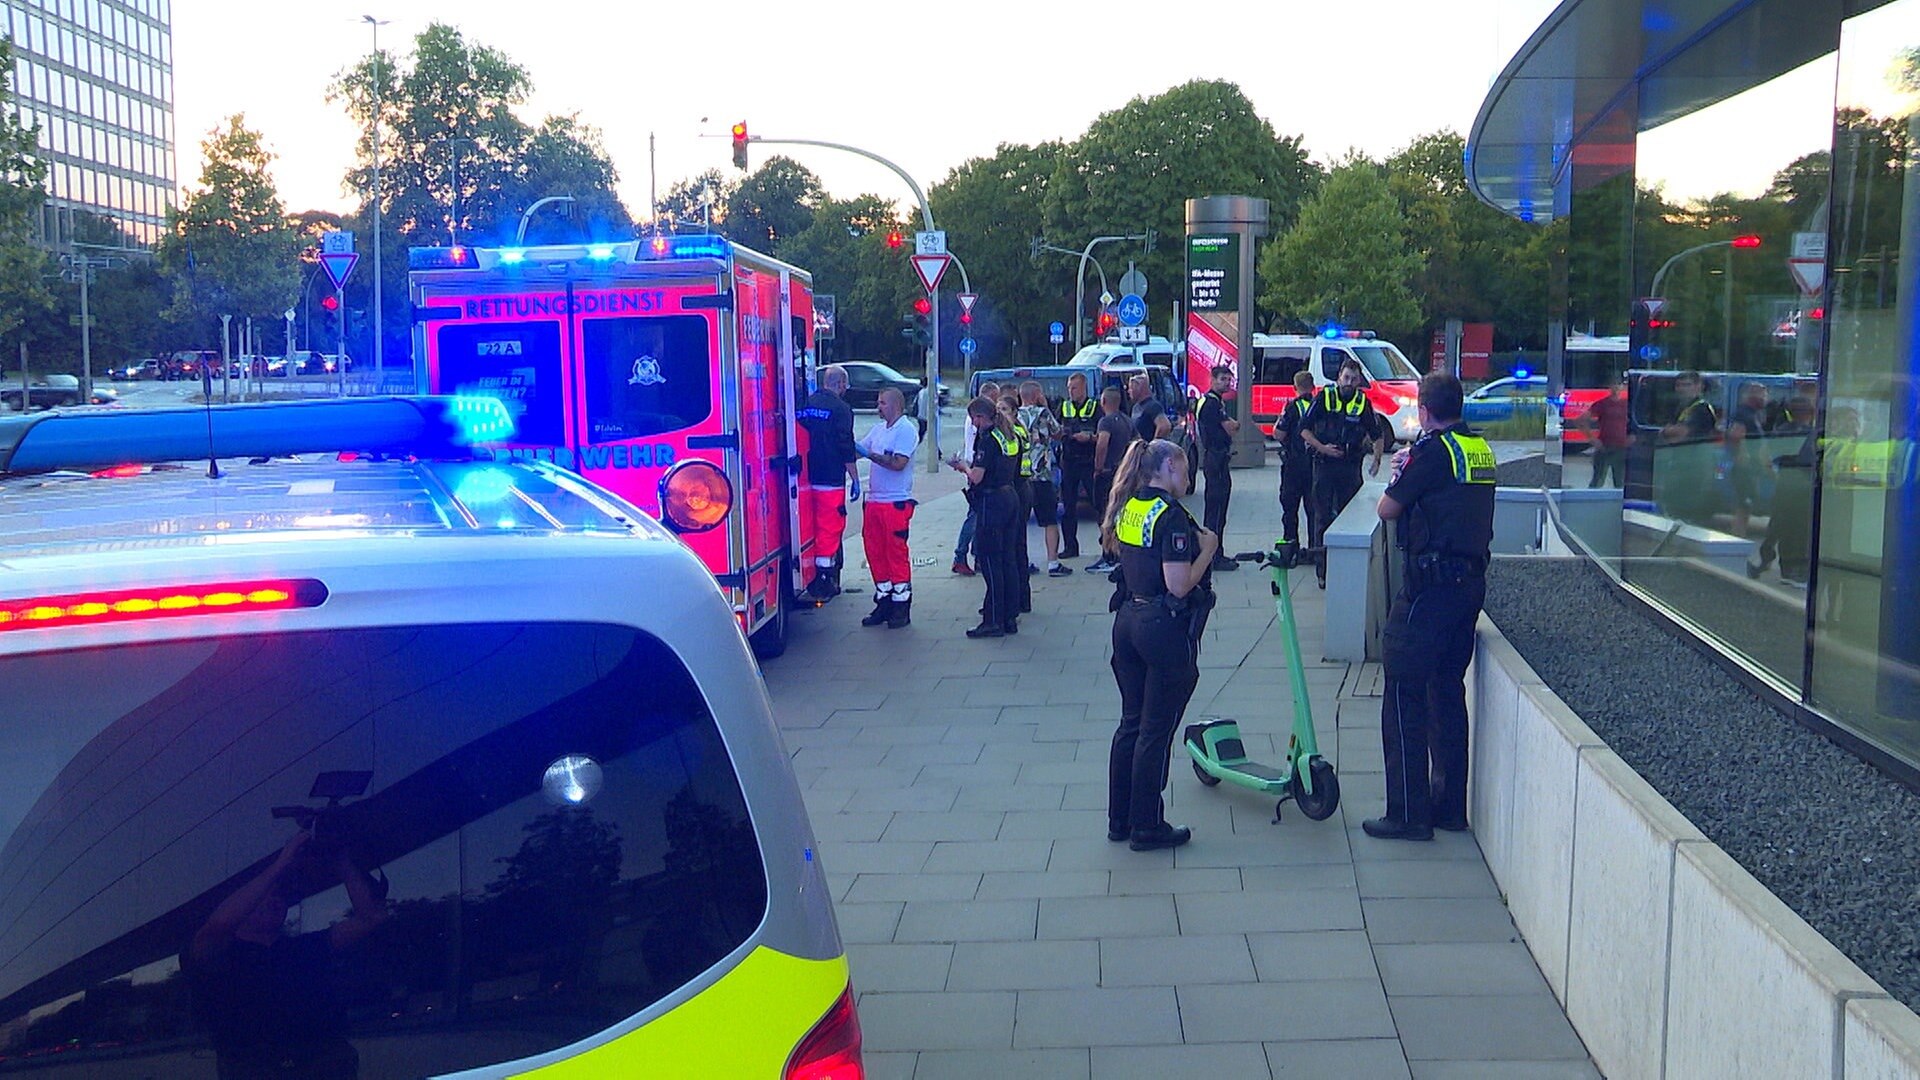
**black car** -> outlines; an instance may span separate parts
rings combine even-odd
[[[910,377],[884,363],[862,360],[836,361],[848,376],[849,384],[845,399],[850,407],[857,409],[876,409],[879,392],[889,388],[899,389],[905,398],[905,406],[907,414],[915,414],[918,410],[918,397],[923,387],[922,380]],[[940,384],[938,403],[943,406],[949,404],[949,392],[945,384]]]

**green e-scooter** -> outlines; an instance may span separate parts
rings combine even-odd
[[[1252,761],[1247,757],[1236,720],[1218,719],[1187,725],[1182,741],[1193,760],[1194,772],[1202,784],[1211,787],[1225,781],[1268,795],[1278,795],[1275,821],[1288,799],[1294,801],[1308,818],[1317,821],[1330,817],[1339,806],[1339,786],[1334,767],[1318,753],[1289,586],[1289,571],[1296,566],[1311,563],[1316,554],[1305,551],[1296,543],[1281,540],[1270,551],[1239,554],[1235,561],[1261,563],[1273,571],[1272,585],[1282,626],[1293,699],[1293,726],[1285,761],[1278,767]]]

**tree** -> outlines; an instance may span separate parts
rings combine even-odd
[[[47,311],[52,302],[44,281],[49,269],[45,253],[33,242],[45,196],[47,165],[38,155],[38,131],[15,106],[15,68],[11,41],[0,37],[0,335],[13,336],[33,313]]]
[[[1268,199],[1272,231],[1280,233],[1293,221],[1300,203],[1319,183],[1320,172],[1307,158],[1299,137],[1280,138],[1236,85],[1222,81],[1193,81],[1103,115],[1062,155],[1046,196],[1045,215],[1049,240],[1076,249],[1095,236],[1134,234],[1153,228],[1161,241],[1153,254],[1133,249],[1151,283],[1159,286],[1148,298],[1156,307],[1184,297],[1174,284],[1184,280],[1185,200],[1211,194],[1241,194]]]
[[[907,227],[893,202],[871,193],[849,200],[824,200],[807,228],[781,245],[775,255],[812,272],[815,291],[836,295],[838,320],[833,352],[840,357],[872,357],[910,365],[916,352],[898,333],[902,318],[910,314],[912,300],[921,293],[902,252],[887,248],[884,239],[888,231]]]
[[[706,227],[710,212],[717,230],[724,230],[726,210],[735,184],[718,169],[709,169],[698,176],[673,183],[659,200],[655,210],[665,228],[682,230]]]
[[[1336,167],[1320,191],[1301,208],[1296,226],[1266,245],[1260,256],[1261,306],[1284,319],[1311,328],[1329,322],[1373,329],[1388,337],[1403,337],[1421,324],[1420,303],[1410,284],[1423,269],[1423,258],[1408,245],[1406,219],[1379,167],[1361,158]]]
[[[1424,135],[1385,160],[1386,179],[1407,220],[1410,245],[1424,260],[1423,271],[1409,284],[1422,301],[1422,329],[1434,329],[1450,318],[1494,324],[1496,347],[1545,346],[1548,267],[1545,250],[1533,242],[1538,231],[1480,201],[1466,184],[1464,139],[1451,130]]]
[[[434,22],[414,38],[411,55],[401,61],[388,52],[366,58],[340,74],[329,91],[329,100],[342,103],[362,134],[357,145],[357,162],[344,178],[347,189],[360,194],[363,205],[348,223],[369,240],[376,127],[381,155],[379,195],[383,218],[383,294],[388,352],[406,352],[406,248],[448,243],[450,225],[462,243],[511,244],[523,213],[542,197],[567,194],[576,200],[568,214],[542,215],[529,226],[529,242],[631,236],[631,219],[613,190],[617,175],[595,129],[568,115],[530,124],[515,113],[533,91],[530,74],[501,51],[468,41],[457,28]],[[348,288],[348,307],[371,316],[372,267],[357,271]]]
[[[1001,144],[993,155],[964,161],[931,189],[929,199],[938,222],[949,234],[949,247],[964,259],[975,289],[982,298],[974,312],[973,335],[992,353],[991,344],[1003,339],[1008,362],[1029,358],[1045,347],[1047,323],[1070,317],[1073,295],[1071,275],[1061,273],[1068,261],[1055,254],[1032,255],[1031,239],[1044,234],[1047,193],[1067,148],[1060,142],[1048,142],[1037,145]]]
[[[772,253],[785,240],[802,232],[810,225],[824,194],[817,176],[793,159],[783,156],[774,156],[732,188],[726,195],[724,221],[729,238],[756,250]]]
[[[299,285],[299,243],[269,172],[273,157],[258,134],[247,127],[243,115],[236,114],[203,141],[203,164],[199,185],[173,217],[156,253],[161,265],[175,283],[170,314],[203,344],[214,340],[213,329],[222,314],[238,317],[276,317],[295,298]]]

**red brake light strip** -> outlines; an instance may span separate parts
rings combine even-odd
[[[325,601],[328,592],[322,582],[310,579],[279,579],[0,600],[0,632],[214,614],[268,611],[315,607]]]

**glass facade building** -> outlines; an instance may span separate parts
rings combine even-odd
[[[1553,339],[1584,333],[1627,342],[1611,371],[1584,371],[1555,359],[1550,391],[1626,384],[1624,476],[1552,439],[1545,450],[1561,476],[1560,527],[1569,540],[1649,601],[1874,758],[1920,769],[1920,354],[1920,255],[1903,250],[1920,228],[1920,0],[1567,0],[1533,37],[1490,92],[1469,143],[1469,176],[1483,200],[1558,233]]]
[[[109,220],[132,246],[150,246],[161,234],[177,192],[169,0],[0,0],[0,27],[14,44],[13,88],[17,107],[39,130],[41,151],[49,165],[48,202],[42,221],[42,237],[54,247],[73,241],[77,227],[92,242],[117,242],[84,219],[88,214]]]

